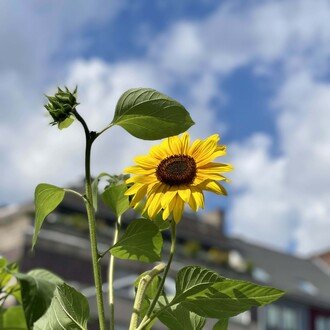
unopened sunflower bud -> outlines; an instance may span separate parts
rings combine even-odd
[[[76,106],[80,103],[77,103],[77,86],[72,93],[66,86],[64,91],[59,87],[54,96],[46,96],[49,102],[44,106],[49,113],[53,119],[53,122],[51,122],[51,126],[57,124],[60,129],[66,128],[66,127],[70,126],[73,121],[72,114],[74,113]]]

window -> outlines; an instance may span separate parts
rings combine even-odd
[[[270,274],[263,269],[258,267],[254,267],[256,268],[253,268],[252,273],[253,278],[259,281],[266,283],[270,282],[271,276]]]
[[[300,315],[299,311],[295,308],[285,306],[271,305],[267,308],[266,321],[266,330],[298,330],[300,329],[299,325],[301,324],[300,319]]]
[[[315,329],[318,330],[326,330],[330,329],[330,317],[318,316],[315,321]]]
[[[318,292],[318,288],[312,283],[308,281],[303,279],[299,279],[298,282],[298,286],[300,290],[308,294],[312,295],[316,295]]]

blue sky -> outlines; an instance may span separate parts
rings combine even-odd
[[[82,178],[83,142],[81,128],[76,124],[62,132],[48,126],[49,120],[42,109],[44,93],[52,93],[57,85],[79,86],[80,112],[87,118],[93,129],[101,128],[111,120],[116,100],[128,88],[140,86],[153,87],[176,98],[187,107],[197,124],[190,130],[193,137],[205,137],[218,131],[229,150],[226,160],[234,164],[236,170],[231,174],[230,197],[224,200],[207,195],[208,210],[220,206],[226,208],[229,233],[266,245],[306,255],[330,248],[328,233],[330,229],[330,131],[327,126],[330,121],[330,4],[327,0],[245,1],[124,1],[90,0],[32,1],[26,2],[13,0],[0,2],[0,106],[1,116],[0,167],[2,172],[0,198],[0,203],[18,203],[32,199],[35,185],[43,181],[65,186]],[[151,144],[131,138],[119,127],[100,140],[94,151],[93,171],[119,172],[132,161],[134,155],[145,152]]]

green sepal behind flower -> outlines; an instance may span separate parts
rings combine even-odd
[[[48,103],[44,105],[44,106],[51,116],[53,120],[50,124],[53,125],[57,124],[60,129],[68,127],[73,121],[72,117],[71,117],[74,112],[76,107],[79,103],[77,103],[77,86],[72,93],[66,86],[64,91],[58,87],[58,89],[54,96],[46,96],[48,100]]]

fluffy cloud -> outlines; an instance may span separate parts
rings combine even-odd
[[[329,85],[323,77],[329,72],[328,62],[330,55],[330,7],[327,1],[312,2],[308,1],[271,1],[243,7],[238,1],[220,6],[218,10],[202,22],[181,22],[175,25],[160,37],[152,48],[150,53],[153,58],[159,58],[169,72],[179,72],[185,78],[199,75],[201,71],[225,79],[236,69],[245,66],[252,66],[257,77],[265,74],[273,86],[273,97],[270,101],[270,106],[276,114],[277,140],[267,135],[256,134],[242,144],[234,143],[231,147],[232,160],[237,170],[232,174],[233,180],[234,194],[228,216],[232,233],[268,245],[282,249],[294,248],[296,252],[304,254],[330,247],[325,233],[330,229],[329,217],[330,213],[329,204],[330,197],[328,168],[330,164],[329,159],[330,132],[328,125],[330,118],[329,105]],[[199,89],[201,96],[207,88]]]
[[[25,15],[31,17],[29,29],[16,23],[22,19],[23,12],[14,11],[14,0],[8,4],[1,3],[0,20],[6,24],[8,35],[14,35],[15,44],[1,35],[6,41],[5,51],[0,54],[1,63],[6,63],[6,67],[0,66],[0,107],[11,111],[0,125],[1,130],[6,138],[0,141],[3,187],[0,197],[2,201],[17,201],[32,195],[33,186],[42,180],[62,184],[77,180],[83,171],[82,162],[83,135],[78,124],[63,132],[46,127],[47,119],[41,116],[41,96],[46,82],[51,91],[57,81],[73,86],[78,84],[81,104],[79,108],[93,129],[99,129],[111,120],[116,100],[125,89],[138,86],[151,86],[178,98],[190,109],[197,124],[192,130],[193,134],[203,136],[225,127],[219,118],[223,102],[231,102],[221,91],[221,83],[240,67],[252,67],[257,77],[266,74],[273,91],[270,106],[276,115],[277,138],[256,133],[243,143],[234,143],[230,147],[232,160],[236,169],[232,176],[234,193],[228,216],[232,233],[283,249],[294,245],[298,253],[306,253],[328,247],[326,233],[330,228],[329,219],[330,179],[327,173],[330,163],[330,137],[328,128],[330,99],[330,86],[323,77],[330,70],[327,64],[330,54],[330,10],[328,1],[279,1],[256,2],[248,6],[239,1],[223,3],[219,8],[203,20],[177,22],[161,33],[148,47],[146,57],[121,62],[109,63],[96,59],[85,60],[77,58],[80,47],[88,47],[88,42],[76,32],[93,21],[100,11],[98,5],[88,1],[79,10],[79,19],[72,24],[69,13],[71,5],[63,0],[64,11],[35,2],[25,5]],[[120,128],[115,128],[101,139],[94,150],[93,171],[119,171],[131,161],[131,155],[146,151],[148,145],[129,136]],[[61,67],[55,59],[62,41],[69,41],[70,48],[66,51],[69,59]],[[104,21],[111,19],[103,9]],[[116,4],[112,13],[122,8]],[[49,22],[49,30],[43,28]],[[27,109],[39,109],[37,113]]]

